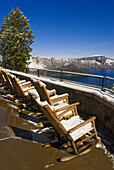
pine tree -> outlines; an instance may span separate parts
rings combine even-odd
[[[34,35],[32,35],[32,30],[30,29],[30,25],[28,22],[29,20],[22,14],[24,13],[20,11],[18,7],[17,8],[15,12],[13,8],[9,14],[9,17],[5,16],[3,19],[3,22],[0,31],[0,53],[3,57],[2,65],[6,68],[18,70],[22,71],[26,68],[29,63],[27,62],[30,58],[30,54],[29,54],[32,50],[33,49],[29,46],[33,43]]]

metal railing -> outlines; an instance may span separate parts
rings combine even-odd
[[[105,82],[104,87],[107,89],[112,89],[114,82],[114,78],[109,77],[105,77]]]
[[[69,81],[75,83],[75,82],[77,83],[84,84],[95,87],[100,88],[103,90],[108,89],[108,90],[112,89],[112,86],[114,89],[114,78],[101,76],[98,75],[86,74],[74,72],[70,72],[57,70],[45,69],[28,68],[27,67],[24,71],[25,73],[29,73],[33,75],[37,75],[38,77],[42,76],[43,77],[48,77],[60,80],[61,81]],[[110,90],[113,92],[114,92],[114,91]]]
[[[29,69],[31,75],[32,74],[37,75],[38,77],[42,76],[45,77],[49,77],[59,79],[61,81],[67,80],[68,81],[75,82],[88,85],[91,86],[98,87],[102,89],[103,91],[105,88],[112,89],[113,84],[114,82],[114,78],[111,78],[97,75],[87,74],[72,72],[63,71],[57,70],[41,69],[31,69],[33,68]]]

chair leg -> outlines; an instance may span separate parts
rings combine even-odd
[[[93,125],[94,131],[96,135],[96,139],[98,140],[97,130],[96,129],[95,125],[95,121],[93,121]]]
[[[77,156],[78,154],[78,150],[77,152],[76,146],[74,142],[75,141],[72,141],[72,145],[76,154]]]

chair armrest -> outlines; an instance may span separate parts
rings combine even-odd
[[[64,110],[68,108],[71,108],[80,104],[81,103],[77,102],[72,104],[71,104],[60,108],[54,111],[56,111],[56,112]]]
[[[53,90],[51,91],[47,94],[52,95],[52,94],[56,95],[56,90]]]
[[[68,96],[70,95],[65,95],[67,96],[63,96],[59,97],[59,96],[56,98],[52,99],[52,102],[55,103],[56,103],[62,100],[67,99],[68,99]]]
[[[71,106],[66,109],[64,110],[66,111],[64,111],[58,115],[57,114],[57,118],[59,118],[63,116],[65,115],[63,114],[65,114],[69,111],[73,109],[75,109],[75,105],[71,104],[73,105]],[[65,107],[64,106],[64,108],[65,108]],[[58,108],[58,110],[59,110],[59,109]],[[73,113],[72,112],[72,114],[73,114]]]
[[[96,118],[94,115],[93,117],[87,120],[73,128],[68,131],[68,133],[72,133],[75,129],[76,130],[81,127],[87,124],[88,123],[93,121],[93,123]]]

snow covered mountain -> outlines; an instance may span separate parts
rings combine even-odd
[[[106,56],[100,55],[94,56],[81,58],[73,59],[58,59],[51,57],[53,58],[44,57],[33,55],[32,55],[30,60],[31,64],[30,63],[29,68],[35,68],[44,69],[44,68],[46,69],[59,68],[63,66],[72,65],[75,67],[84,68],[114,68],[114,60],[109,58],[104,57]]]

